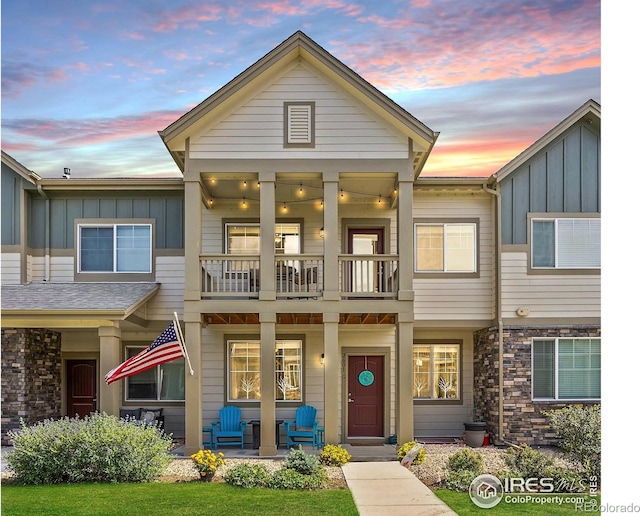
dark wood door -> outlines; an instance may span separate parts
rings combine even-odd
[[[384,356],[348,356],[348,437],[382,437],[384,433]]]
[[[67,360],[67,416],[73,417],[77,414],[81,418],[96,410],[97,393],[96,392],[96,360]]]

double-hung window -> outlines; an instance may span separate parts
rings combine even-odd
[[[437,273],[441,272],[464,273],[475,273],[477,268],[476,245],[477,224],[466,222],[452,222],[450,223],[416,223],[414,227],[415,231],[415,272]]]
[[[259,401],[261,397],[261,383],[260,340],[229,340],[227,344],[228,348],[228,366],[227,399],[234,402],[249,401]],[[300,401],[302,397],[302,341],[294,339],[280,339],[276,341],[275,357],[276,401]]]
[[[229,223],[225,225],[226,239],[226,250],[227,254],[233,254],[260,255],[260,227],[259,223]],[[274,247],[276,254],[299,254],[301,251],[301,232],[299,223],[276,223],[275,227],[274,242]]]
[[[532,268],[539,269],[596,269],[601,267],[601,224],[599,218],[532,218],[531,227],[531,262]]]
[[[438,400],[460,400],[460,344],[414,344],[413,349],[413,399]]]
[[[185,386],[184,382],[185,374],[185,358],[181,358],[165,363],[129,377],[125,378],[126,401],[184,401],[185,397]],[[144,347],[134,347],[126,346],[126,358],[129,359],[142,351]]]
[[[78,225],[78,240],[79,244],[78,257],[78,272],[86,272],[151,273],[152,240],[150,224],[92,224],[92,225]]]
[[[593,399],[600,399],[601,393],[601,343],[599,338],[543,338],[532,340],[532,359],[533,399],[544,400]]]

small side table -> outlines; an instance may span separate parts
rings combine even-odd
[[[260,437],[260,428],[261,420],[255,419],[247,422],[252,425],[252,433],[253,449],[259,449],[261,440]],[[283,422],[282,418],[275,421],[275,430],[276,444],[276,448],[280,448],[280,442],[279,427]]]
[[[316,439],[318,447],[318,449],[322,448],[324,445],[324,427],[318,427],[317,430],[317,434]]]

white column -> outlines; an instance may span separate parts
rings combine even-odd
[[[340,405],[339,395],[341,362],[339,348],[339,313],[326,313],[323,315],[324,333],[324,416],[325,442],[331,444],[339,444],[339,430],[338,416]]]
[[[191,455],[202,448],[202,397],[201,354],[201,323],[198,314],[189,315],[185,314],[184,330],[185,328],[185,343],[191,364],[195,375],[190,375],[188,370],[185,370],[185,444],[184,455]]]
[[[323,178],[324,184],[324,271],[323,300],[340,300],[339,287],[339,273],[338,256],[340,247],[340,243],[338,238],[339,234],[338,195],[338,182],[339,180],[338,173],[325,173]]]
[[[275,275],[275,250],[274,246],[275,228],[275,172],[260,172],[259,176],[260,186],[260,285],[259,300],[276,300]]]

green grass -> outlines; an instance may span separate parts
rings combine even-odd
[[[333,489],[310,491],[259,489],[245,489],[221,483],[184,482],[180,483],[101,484],[74,484],[37,486],[3,485],[1,507],[3,516],[26,515],[68,516],[73,515],[161,515],[168,514],[193,515],[267,515],[284,514],[288,516],[313,514],[334,515],[359,515],[351,495],[347,489]]]
[[[468,493],[463,493],[446,490],[433,490],[435,494],[460,516],[473,516],[486,513],[489,516],[534,515],[542,514],[554,516],[555,515],[566,515],[570,514],[575,516],[577,512],[574,503],[547,503],[543,504],[537,503],[507,503],[504,496],[499,504],[492,508],[488,509],[484,509],[477,506],[472,502]],[[566,498],[570,497],[574,498],[578,496],[589,499],[588,495],[577,494],[565,495],[560,494],[556,495],[540,495],[548,499],[555,496]],[[595,497],[598,508],[600,505],[600,495]],[[588,513],[591,514],[600,514],[599,510]]]

